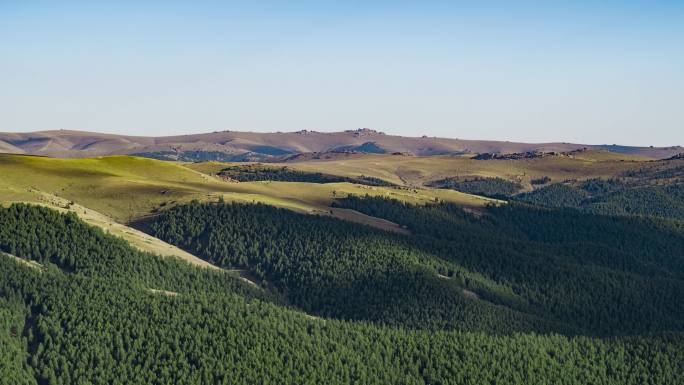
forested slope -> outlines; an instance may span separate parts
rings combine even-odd
[[[416,247],[490,278],[498,284],[512,288],[513,292],[529,304],[527,310],[543,317],[551,317],[579,328],[588,334],[609,335],[631,334],[667,330],[684,330],[684,229],[681,222],[663,220],[605,216],[581,213],[574,210],[550,210],[515,204],[492,206],[479,216],[474,216],[451,204],[415,206],[388,199],[365,197],[351,197],[337,201],[338,206],[350,208],[407,226],[414,235],[412,242]]]
[[[497,177],[492,178],[476,177],[452,177],[435,181],[427,184],[432,187],[451,189],[466,193],[497,198],[506,198],[512,196],[523,188],[519,183],[507,180]]]
[[[318,172],[307,172],[298,170],[285,166],[269,166],[261,164],[249,164],[245,165],[235,165],[224,168],[217,172],[217,176],[222,177],[241,182],[262,181],[277,181],[296,182],[319,183],[337,183],[346,182],[374,186],[394,186],[394,184],[378,178],[365,176],[349,177],[335,175]]]
[[[417,331],[358,322],[315,319],[278,305],[279,301],[259,289],[251,289],[225,273],[192,267],[182,262],[139,252],[117,239],[90,228],[71,215],[58,214],[47,209],[18,205],[0,211],[0,250],[43,263],[46,269],[31,268],[10,257],[0,256],[0,338],[1,346],[0,384],[243,384],[264,383],[293,384],[426,384],[475,384],[494,383],[517,384],[682,384],[684,369],[684,339],[678,332],[653,336],[605,339],[551,335],[519,334],[495,337],[486,333]],[[149,287],[176,292],[176,296],[151,293]]]
[[[368,320],[417,328],[475,330],[502,333],[518,331],[545,331],[563,329],[561,326],[499,304],[518,304],[518,298],[507,288],[455,264],[413,247],[409,238],[332,218],[299,214],[265,205],[209,204],[193,203],[168,210],[158,217],[151,229],[155,236],[186,249],[219,266],[230,268],[245,268],[283,293],[291,303],[309,312],[324,316],[346,319]],[[472,299],[462,293],[464,288],[479,292],[494,303]],[[453,279],[438,276],[438,272],[454,275]]]
[[[516,200],[544,207],[566,207],[592,213],[607,215],[650,216],[680,220],[684,220],[684,183],[652,184],[636,184],[616,179],[593,179],[572,184],[553,184],[513,198]],[[657,179],[650,179],[649,183],[656,183]]]

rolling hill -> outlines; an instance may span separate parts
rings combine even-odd
[[[626,173],[642,172],[661,173],[681,167],[683,161],[677,159],[653,161],[636,156],[611,153],[604,150],[585,150],[577,152],[513,159],[492,159],[478,160],[472,157],[450,156],[431,156],[427,157],[380,154],[343,154],[337,157],[314,159],[304,157],[297,161],[274,163],[264,163],[261,167],[281,168],[301,172],[326,174],[352,178],[362,175],[386,181],[400,186],[415,187],[432,186],[434,182],[453,177],[475,177],[492,178],[496,177],[522,184],[526,190],[532,190],[532,182],[545,177],[549,178],[549,182],[559,182],[567,180],[579,180],[591,178],[608,178],[617,177]],[[214,175],[231,167],[236,167],[244,163],[209,162],[187,163],[185,166],[201,172]]]
[[[681,218],[682,159],[653,160],[596,149],[560,153],[495,156],[417,156],[347,152],[328,157],[304,156],[282,163],[173,162],[123,155],[71,159],[0,154],[0,347],[0,384],[143,383],[149,384],[268,383],[460,384],[485,383],[527,384],[568,383],[643,384],[681,384],[684,346],[684,229]]]
[[[358,129],[341,132],[327,133],[305,130],[287,133],[262,133],[227,131],[200,134],[160,137],[141,137],[62,130],[24,133],[0,133],[0,152],[59,157],[91,157],[95,156],[133,154],[172,160],[250,160],[289,159],[300,154],[321,153],[345,153],[354,152],[384,154],[399,153],[421,156],[491,153],[556,152],[566,152],[584,148],[603,149],[610,152],[658,159],[665,158],[684,152],[684,148],[677,146],[660,148],[607,145],[590,146],[581,144],[561,143],[521,143],[498,141],[484,141],[426,137],[405,137],[389,135],[370,129]]]
[[[466,207],[481,207],[493,201],[487,198],[446,190],[396,188],[364,185],[345,182],[322,184],[318,183],[267,181],[232,183],[217,177],[197,171],[183,164],[138,157],[123,156],[77,159],[63,159],[18,155],[0,155],[0,202],[41,202],[49,204],[56,201],[58,207],[66,206],[63,202],[74,202],[103,214],[120,223],[125,223],[154,214],[158,211],[193,200],[208,201],[219,200],[269,204],[311,214],[330,215],[387,229],[402,230],[389,222],[348,210],[330,208],[333,199],[352,194],[380,195],[417,203],[442,200],[461,204]]]

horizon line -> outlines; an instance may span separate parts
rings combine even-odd
[[[315,129],[303,129],[291,131],[279,130],[268,130],[270,131],[232,129],[210,130],[191,133],[172,134],[157,136],[128,134],[117,132],[105,131],[94,131],[79,129],[66,129],[62,128],[54,129],[42,129],[27,131],[0,131],[0,134],[21,134],[19,135],[46,133],[51,132],[67,132],[118,136],[127,137],[156,138],[174,137],[206,135],[226,132],[248,134],[265,134],[269,135],[286,134],[295,134],[305,132],[323,134],[337,134],[357,132],[364,130],[372,131],[378,134],[383,135],[403,138],[418,139],[438,139],[478,142],[495,142],[529,144],[566,144],[596,146],[633,147],[652,148],[659,148],[664,149],[684,147],[684,144],[655,145],[639,144],[622,144],[618,142],[610,143],[597,143],[579,142],[562,140],[546,141],[506,139],[472,138],[422,135],[410,136],[388,133],[382,130],[365,127],[361,128],[336,130],[334,131],[323,131],[319,128]]]

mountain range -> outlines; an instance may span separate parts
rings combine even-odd
[[[660,147],[643,147],[612,145],[590,145],[560,142],[550,143],[524,143],[504,141],[472,140],[430,137],[407,137],[391,135],[367,128],[337,132],[321,132],[305,130],[294,132],[256,133],[252,132],[220,131],[210,133],[157,137],[131,136],[66,130],[43,131],[23,133],[0,133],[0,152],[4,153],[73,158],[114,155],[139,155],[168,160],[220,160],[224,161],[253,160],[289,160],[301,154],[342,152],[375,153],[397,153],[420,156],[478,154],[503,154],[533,152],[564,152],[587,148],[659,159],[671,157],[684,152],[682,146]]]

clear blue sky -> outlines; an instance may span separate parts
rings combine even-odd
[[[146,135],[179,134],[219,130],[280,131],[311,129],[326,131],[368,127],[395,134],[526,141],[561,141],[647,145],[684,145],[684,1],[479,1],[470,3],[453,1],[233,1],[117,1],[103,2],[0,0],[0,131],[26,131],[62,128]]]

